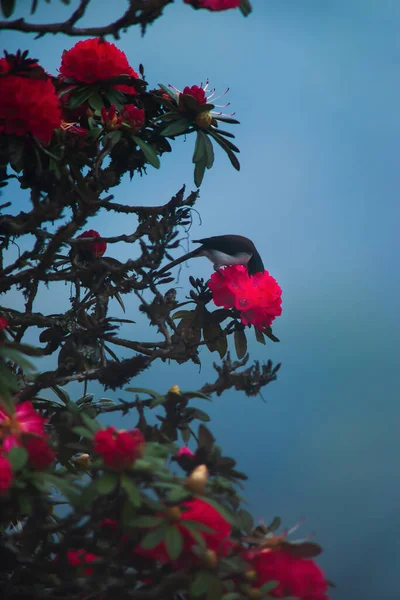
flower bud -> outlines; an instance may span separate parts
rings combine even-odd
[[[218,560],[217,555],[215,551],[207,548],[204,552],[204,553],[201,557],[201,563],[203,567],[208,569],[212,569],[216,568],[218,564]]]
[[[250,582],[254,582],[257,578],[257,574],[255,570],[253,569],[247,571],[243,574],[245,579]]]
[[[168,390],[170,394],[171,393],[178,395],[181,395],[181,393],[180,389],[178,385],[174,385]]]
[[[74,464],[77,469],[83,471],[87,471],[91,464],[91,458],[89,454],[85,453],[84,453],[73,459]]]
[[[177,506],[171,506],[173,507],[168,507],[165,511],[166,516],[171,520],[171,521],[176,522],[180,520],[181,512],[180,508]]]
[[[205,129],[209,128],[213,119],[211,113],[207,111],[203,111],[196,116],[195,122],[198,127]]]
[[[209,474],[208,469],[206,465],[200,465],[195,468],[187,478],[185,482],[185,487],[192,492],[200,495],[204,494],[205,488],[208,480]]]

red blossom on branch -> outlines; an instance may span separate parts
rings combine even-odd
[[[47,469],[55,459],[55,454],[52,448],[47,443],[46,439],[30,436],[28,439],[24,440],[24,446],[28,452],[28,463],[31,468],[39,471]]]
[[[7,458],[4,456],[0,455],[0,494],[6,493],[12,484],[13,476],[11,465]]]
[[[245,266],[239,265],[226,267],[213,274],[208,285],[213,294],[213,300],[216,305],[226,308],[235,308],[240,311],[241,320],[244,325],[252,324],[260,330],[270,326],[275,318],[282,313],[281,302],[282,290],[274,278],[266,271],[250,276]]]
[[[10,70],[10,62],[13,58],[13,54],[0,60],[0,84],[1,88],[0,101],[0,132],[10,135],[22,136],[26,134],[31,134],[44,144],[48,144],[51,140],[54,130],[60,127],[61,121],[61,112],[59,100],[54,87],[48,75],[36,64],[30,67],[37,72],[40,76],[30,77],[29,72],[23,76]]]
[[[182,93],[178,96],[181,97],[183,93],[185,95],[189,95],[195,98],[197,102],[198,105],[206,104],[207,100],[206,92],[204,88],[196,85],[190,86],[192,87],[187,86],[183,89]]]
[[[197,9],[203,8],[212,11],[223,11],[229,9],[237,8],[241,5],[241,0],[184,0],[185,3],[191,5]]]
[[[242,553],[242,557],[256,573],[256,578],[252,586],[257,590],[266,583],[270,581],[278,581],[279,585],[267,593],[271,596],[277,598],[283,598],[287,596],[293,596],[301,600],[328,600],[328,584],[322,571],[313,560],[294,556],[289,551],[278,549],[279,550],[264,549],[256,551],[249,550]]]
[[[94,571],[94,569],[90,567],[86,567],[87,564],[89,564],[98,558],[100,558],[96,555],[88,552],[84,549],[80,549],[76,550],[72,549],[67,551],[67,560],[69,565],[75,567],[79,567],[78,571],[80,575],[86,576],[91,575]]]
[[[214,551],[217,555],[222,556],[226,555],[231,545],[228,539],[231,534],[231,525],[211,506],[205,501],[195,498],[184,503],[179,507],[173,507],[170,511],[175,510],[174,518],[170,524],[176,527],[182,536],[183,540],[183,549],[180,557],[182,561],[192,561],[196,556],[192,549],[192,547],[198,544],[191,532],[184,526],[186,520],[190,521],[194,521],[209,528],[213,532],[203,531],[199,530],[199,533],[204,539],[207,549]],[[139,546],[135,549],[135,553],[145,556],[163,563],[171,561],[164,541],[151,549],[144,549]]]
[[[1,316],[0,317],[0,331],[2,331],[8,327],[9,325],[8,321],[5,317]]]
[[[101,258],[105,252],[107,248],[107,243],[102,241],[96,242],[91,241],[86,244],[80,246],[80,251],[84,259],[85,258]],[[77,239],[94,238],[101,238],[100,233],[95,230],[88,230],[77,236]]]
[[[142,455],[144,449],[145,441],[141,432],[137,429],[129,431],[118,431],[113,427],[109,427],[104,430],[98,431],[94,438],[94,451],[102,457],[104,465],[114,470],[120,471],[129,468],[135,463],[136,459]]]
[[[14,414],[8,414],[4,409],[0,407],[0,441],[4,450],[9,451],[12,447],[17,446],[25,445],[24,440],[27,435],[45,438],[44,425],[46,421],[33,407],[32,402],[26,401],[16,406]]]
[[[84,84],[95,84],[120,75],[127,75],[136,78],[140,77],[129,64],[128,60],[124,52],[119,49],[112,43],[97,38],[93,38],[76,43],[69,51],[64,51],[59,71],[61,80],[72,79],[77,83]],[[137,94],[132,85],[120,84],[112,87],[127,94]]]
[[[136,131],[140,130],[143,126],[145,121],[145,111],[136,107],[132,104],[126,104],[122,109],[120,115],[122,121],[130,126],[130,128]]]

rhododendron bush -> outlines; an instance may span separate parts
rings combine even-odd
[[[282,312],[282,288],[267,270],[250,275],[243,265],[224,266],[205,280],[191,277],[175,289],[175,274],[159,268],[176,254],[182,232],[188,230],[199,190],[188,192],[184,187],[165,203],[153,206],[134,205],[131,199],[118,197],[120,179],[128,173],[133,188],[138,175],[151,175],[153,169],[163,169],[163,158],[183,136],[193,143],[191,154],[196,189],[214,163],[214,150],[219,147],[218,161],[226,156],[237,171],[240,167],[232,133],[222,128],[240,123],[217,104],[218,93],[194,71],[193,80],[177,86],[155,82],[139,63],[140,45],[135,56],[128,56],[105,37],[139,23],[143,29],[158,17],[169,0],[145,3],[132,1],[127,13],[108,26],[97,28],[77,43],[67,37],[57,73],[47,73],[39,39],[36,59],[22,49],[8,49],[0,60],[0,229],[2,265],[0,280],[0,584],[3,599],[193,599],[298,598],[302,600],[327,600],[329,582],[315,560],[322,549],[315,541],[294,541],[269,512],[265,498],[266,523],[256,522],[243,506],[242,489],[246,477],[234,459],[223,454],[203,405],[232,388],[252,397],[276,379],[280,364],[250,362],[246,344],[250,333],[260,344],[279,341],[271,329]],[[140,386],[140,374],[163,363],[198,364],[210,351],[216,358],[214,380],[190,390],[166,386],[159,377],[151,390]],[[1,2],[4,29],[85,36],[85,28],[76,28],[89,2],[82,2],[67,22],[41,25],[11,18],[15,2]],[[218,11],[240,8],[246,16],[251,10],[248,1],[184,0],[194,8]],[[93,218],[105,215],[110,223],[125,215],[128,231],[108,238],[94,227]],[[134,324],[141,318],[155,331],[151,341],[136,338]],[[22,210],[11,191],[16,184],[29,195],[29,209]],[[133,259],[118,261],[115,243],[131,244]],[[52,295],[51,307],[42,306],[40,293],[46,286]],[[136,303],[137,315],[126,314],[124,298]],[[108,413],[120,413],[120,427],[107,423]],[[41,373],[34,367],[39,357],[45,369]],[[165,81],[173,81],[174,72],[168,72]],[[12,253],[14,246],[22,247],[17,256]],[[66,313],[59,307],[68,300]]]

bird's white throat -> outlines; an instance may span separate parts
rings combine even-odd
[[[241,265],[246,266],[250,259],[253,254],[245,253],[241,253],[233,256],[222,252],[217,250],[203,250],[202,255],[205,256],[213,263],[216,270],[224,266],[237,265]]]

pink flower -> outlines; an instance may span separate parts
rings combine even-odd
[[[276,281],[267,271],[259,272],[254,275],[249,275],[246,268],[240,265],[226,267],[213,274],[208,285],[213,294],[213,300],[216,305],[226,308],[235,308],[241,312],[241,320],[244,325],[251,324],[260,330],[270,326],[274,319],[282,313],[282,290]]]
[[[0,406],[0,439],[3,443],[3,449],[8,452],[12,447],[23,445],[22,440],[24,434],[30,434],[34,436],[45,437],[44,426],[46,420],[34,409],[31,401],[25,401],[15,407],[15,413],[10,415]]]
[[[0,494],[5,494],[8,490],[12,483],[13,475],[11,465],[7,458],[4,456],[0,455]]]
[[[182,446],[176,454],[176,458],[181,458],[182,456],[186,456],[190,458],[192,458],[196,455],[186,446]]]
[[[192,5],[194,8],[198,9],[202,8],[207,9],[211,11],[221,11],[234,8],[238,8],[240,6],[241,0],[184,0],[184,3]]]

